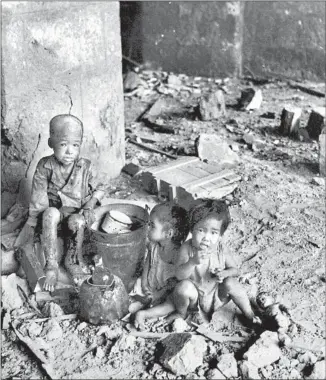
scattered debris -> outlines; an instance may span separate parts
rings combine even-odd
[[[215,342],[242,342],[246,340],[246,338],[242,337],[232,336],[228,336],[219,332],[212,331],[206,328],[202,325],[198,325],[192,322],[193,325],[197,328],[196,332],[202,335]]]
[[[46,302],[43,307],[42,310],[43,315],[46,317],[50,318],[54,318],[59,317],[64,315],[64,312],[61,307],[57,303],[53,302]]]
[[[279,129],[280,133],[285,136],[294,136],[297,134],[300,127],[300,122],[301,112],[302,112],[300,108],[290,106],[286,106],[282,111],[281,116],[281,123]]]
[[[231,150],[227,142],[221,137],[217,135],[213,134],[201,134],[195,142],[196,149],[198,157],[203,160],[206,160],[210,163],[216,162],[220,165],[227,164],[235,165],[241,161],[235,152]]]
[[[63,333],[62,329],[59,324],[56,320],[52,318],[45,322],[44,327],[42,331],[42,336],[46,337],[46,339],[51,341],[54,340],[58,339],[62,337]]]
[[[17,309],[23,306],[23,300],[20,295],[17,288],[18,282],[20,279],[14,273],[7,276],[2,276],[1,279],[2,306],[3,310],[8,310]]]
[[[174,333],[159,342],[161,355],[159,360],[162,365],[177,375],[186,375],[192,372],[203,363],[203,358],[207,348],[204,338],[187,333]]]
[[[1,275],[9,275],[17,272],[19,268],[19,263],[16,259],[15,252],[14,250],[6,251],[1,250]]]
[[[278,335],[276,332],[266,331],[261,334],[259,338],[249,349],[243,356],[243,359],[247,360],[250,363],[255,365],[259,368],[264,367],[277,361],[281,356],[281,351],[279,346]]]
[[[226,111],[224,95],[222,90],[217,90],[216,92],[210,93],[201,97],[199,104],[199,111],[201,120],[206,121],[219,119],[222,116],[226,116]]]
[[[128,138],[127,141],[138,146],[154,152],[161,154],[173,159],[177,159],[177,156],[173,155],[158,149],[147,145],[136,141],[132,139]]]
[[[211,369],[207,372],[206,377],[209,380],[223,380],[227,378],[216,368],[213,369]]]
[[[311,139],[318,140],[322,130],[325,125],[325,112],[326,108],[324,107],[316,107],[311,111],[306,129],[307,129],[308,132]]]
[[[275,112],[271,112],[269,111],[265,113],[260,116],[260,117],[270,119],[275,119],[276,115],[275,117]]]

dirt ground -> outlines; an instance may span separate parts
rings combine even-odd
[[[226,242],[241,264],[241,281],[252,295],[259,289],[272,292],[289,308],[298,328],[293,338],[296,344],[309,348],[325,348],[325,185],[312,180],[318,176],[318,145],[316,141],[302,141],[281,136],[278,132],[281,112],[286,103],[302,108],[301,127],[306,126],[311,108],[324,105],[325,99],[314,96],[292,88],[284,81],[271,80],[260,86],[249,81],[232,79],[223,82],[213,79],[178,76],[182,83],[174,87],[164,86],[166,74],[147,71],[140,75],[142,81],[135,90],[125,95],[125,115],[126,133],[145,136],[155,141],[147,144],[174,155],[195,155],[194,140],[202,133],[213,133],[224,137],[240,157],[240,162],[233,170],[242,177],[237,189],[226,198],[230,204],[232,222],[226,234]],[[207,378],[209,369],[214,368],[220,354],[232,352],[239,361],[247,343],[215,343],[207,340],[208,348],[203,364],[188,376],[176,376],[158,363],[155,353],[157,340],[131,336],[125,323],[119,322],[105,329],[75,320],[32,322],[28,317],[18,315],[30,311],[25,305],[11,315],[11,319],[19,322],[20,332],[34,338],[38,347],[51,356],[56,378],[75,379],[92,379],[153,378],[162,379],[185,378],[198,379]],[[2,379],[25,379],[48,378],[44,369],[10,327],[2,331]],[[142,115],[155,100],[166,95],[178,100],[189,110],[189,114],[172,116],[168,122],[175,129],[173,134],[156,132],[142,121]],[[261,378],[275,379],[288,378],[298,379],[309,378],[312,368],[311,364],[299,360],[305,350],[282,348],[282,359],[259,370]],[[223,85],[228,114],[215,121],[200,121],[193,116],[200,96]],[[109,184],[110,197],[124,199],[156,199],[145,193],[137,180],[124,173]],[[126,160],[143,168],[170,161],[170,158],[126,142]],[[243,88],[254,87],[262,90],[263,102],[260,108],[251,112],[240,111],[235,106]],[[242,137],[249,132],[264,142],[259,149],[249,146]],[[103,345],[81,356],[83,352],[104,332],[105,340]],[[147,327],[151,331],[169,331],[169,327],[153,323]],[[240,334],[236,327],[227,326],[221,329],[229,334]],[[322,92],[326,89],[319,84],[304,83]],[[240,311],[231,304],[226,307],[237,315]],[[210,327],[213,331],[219,329],[213,318]],[[275,118],[261,117],[268,112],[275,113]]]

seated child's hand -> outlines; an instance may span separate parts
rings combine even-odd
[[[217,277],[218,282],[221,283],[222,283],[227,276],[227,273],[225,271],[218,268],[215,268],[211,270],[211,274]]]

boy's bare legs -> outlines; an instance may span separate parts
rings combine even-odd
[[[219,292],[220,298],[223,298],[228,295],[239,308],[248,320],[252,321],[255,317],[254,313],[251,307],[250,301],[246,292],[242,285],[238,281],[235,277],[227,277],[221,285],[221,288]]]
[[[57,228],[61,218],[61,215],[58,209],[51,207],[44,211],[43,215],[42,228],[42,244],[44,251],[46,262],[45,270],[45,274],[46,278],[44,284],[44,290],[52,292],[55,288],[58,278],[58,265],[59,267],[57,252]]]
[[[137,329],[142,330],[145,328],[144,323],[146,319],[153,318],[158,318],[166,315],[170,313],[175,310],[175,307],[173,303],[169,300],[167,300],[167,301],[161,304],[148,309],[143,310],[139,310],[135,315],[134,324]]]
[[[69,237],[67,253],[66,252],[65,265],[66,267],[73,277],[79,280],[79,275],[89,275],[91,272],[83,257],[83,252],[82,248],[83,244],[84,236],[85,220],[83,216],[78,214],[74,214],[69,217],[68,222],[68,227],[72,233],[72,237]]]

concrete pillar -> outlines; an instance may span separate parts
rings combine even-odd
[[[81,156],[91,160],[96,170],[95,175],[106,183],[112,178],[118,176],[125,160],[123,101],[119,2],[9,2],[3,1],[2,6],[2,118],[3,125],[2,142],[2,190],[17,191],[20,180],[25,176],[28,190],[37,162],[41,157],[53,153],[47,145],[49,124],[50,119],[57,114],[70,113],[80,118],[84,124],[84,139]],[[28,202],[28,193],[23,198]]]

